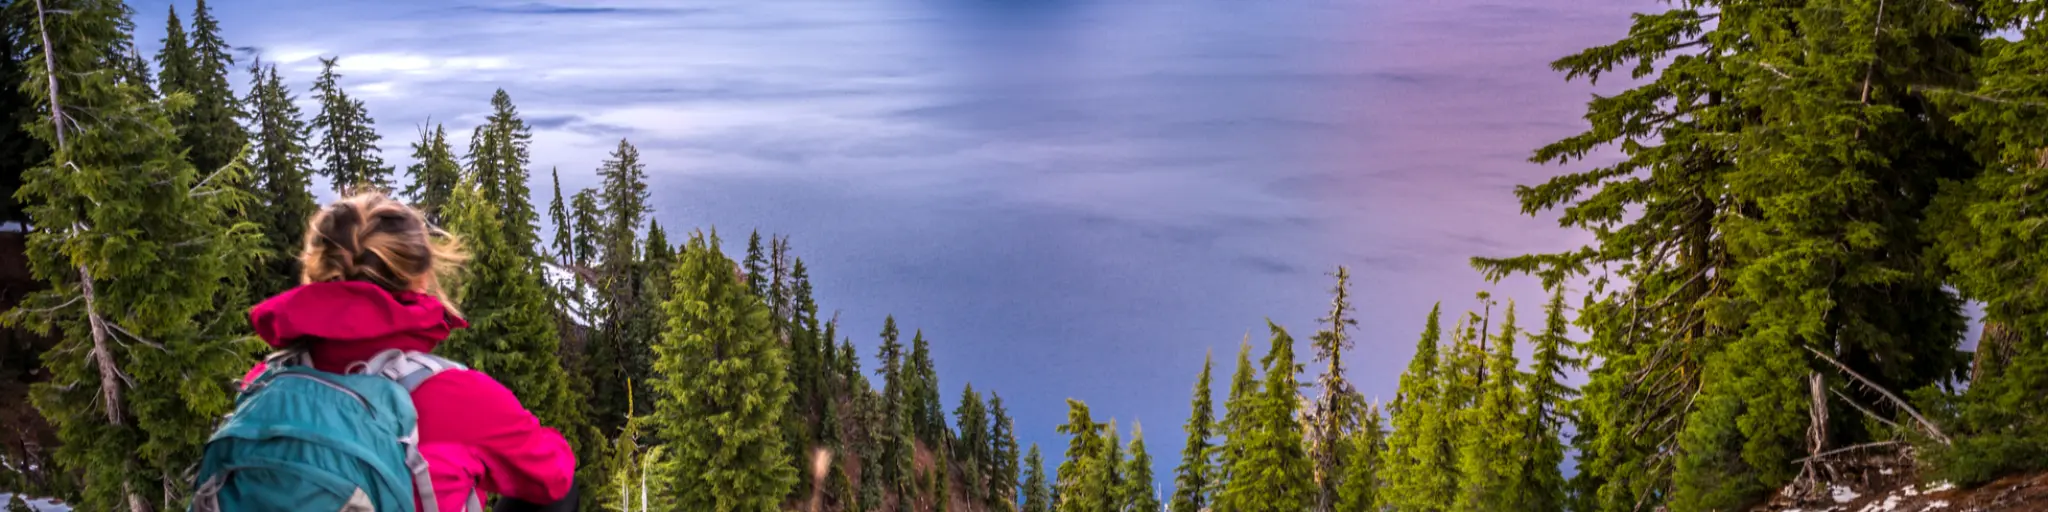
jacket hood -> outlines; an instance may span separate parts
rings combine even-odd
[[[430,295],[412,292],[389,292],[372,283],[341,281],[306,284],[287,291],[257,305],[251,310],[250,320],[258,336],[273,347],[282,348],[298,343],[307,343],[317,367],[329,372],[356,361],[366,360],[378,352],[391,348],[425,352],[431,351],[455,329],[468,327],[467,322],[451,313],[442,302]]]

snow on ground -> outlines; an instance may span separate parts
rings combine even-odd
[[[42,498],[30,498],[26,500],[31,510],[38,512],[68,512],[72,509],[69,506],[57,503],[53,500]],[[9,493],[0,493],[0,509],[4,509],[13,499],[13,494]]]
[[[1858,493],[1846,486],[1840,485],[1831,485],[1831,493],[1833,500],[1837,503],[1846,503],[1854,500],[1860,496]]]

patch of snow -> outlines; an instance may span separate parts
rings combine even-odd
[[[1919,492],[1917,488],[1909,485],[1901,490],[1905,496],[1918,496]]]
[[[1860,512],[1890,512],[1895,510],[1902,498],[1895,495],[1890,495],[1883,502],[1866,505]]]
[[[27,498],[25,499],[31,510],[38,512],[68,512],[72,510],[68,505],[59,503],[55,500],[46,498]],[[0,508],[6,507],[13,499],[13,494],[9,493],[0,493]]]
[[[1939,481],[1932,484],[1922,492],[1929,493],[1941,492],[1954,489],[1953,484],[1945,481]]]
[[[1880,470],[1880,475],[1890,475],[1894,474],[1894,470],[1890,468],[1884,468]]]
[[[1945,508],[1949,506],[1948,502],[1944,500],[1938,500],[1928,504],[1926,508],[1930,509]]]
[[[1831,485],[1831,494],[1834,501],[1838,503],[1847,503],[1859,497],[1860,495],[1848,487],[1840,485]]]

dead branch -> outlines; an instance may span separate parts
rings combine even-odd
[[[1879,393],[1893,403],[1897,407],[1911,416],[1933,437],[1945,445],[1951,444],[1951,440],[1936,426],[1905,401],[1894,394],[1866,378],[1830,356],[1809,346],[1804,346],[1805,349],[1835,366],[1867,387]]]

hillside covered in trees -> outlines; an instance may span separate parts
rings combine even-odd
[[[1823,498],[1870,454],[1903,458],[1917,478],[1968,487],[2048,466],[2048,235],[2041,234],[2048,186],[2048,6],[2010,0],[1809,0],[1772,3],[1682,2],[1638,17],[1624,38],[1553,62],[1568,79],[1633,78],[1632,87],[1586,104],[1587,131],[1536,150],[1533,161],[1564,166],[1567,173],[1515,190],[1524,211],[1591,234],[1593,244],[1557,254],[1480,255],[1472,265],[1492,281],[1533,275],[1552,292],[1539,308],[1479,295],[1479,311],[1434,311],[1416,321],[1415,353],[1391,402],[1371,403],[1346,379],[1357,314],[1349,269],[1337,265],[1322,321],[1303,338],[1274,323],[1225,365],[1194,369],[1189,419],[1168,437],[1185,440],[1176,468],[1155,468],[1142,426],[1101,422],[1082,396],[1069,399],[1063,454],[1022,445],[1000,391],[941,381],[926,334],[889,316],[879,334],[848,332],[813,298],[812,271],[785,236],[665,228],[653,221],[645,161],[626,139],[596,169],[601,187],[564,192],[558,168],[535,190],[531,127],[503,89],[480,126],[421,129],[405,170],[385,163],[367,102],[349,95],[338,57],[324,57],[305,113],[275,65],[235,53],[204,0],[171,14],[160,54],[143,56],[134,45],[130,8],[119,0],[8,0],[0,10],[0,84],[0,184],[7,187],[0,251],[10,329],[0,341],[0,489],[61,497],[81,510],[183,510],[202,440],[232,405],[234,383],[262,352],[243,315],[251,303],[296,285],[296,253],[321,182],[337,191],[383,189],[418,207],[474,255],[455,292],[471,325],[441,345],[442,354],[495,376],[576,449],[586,510],[740,510],[1113,512],[1141,511],[1739,510],[1775,499]],[[1965,302],[1982,304],[1981,336],[1967,352]],[[878,336],[878,352],[858,354],[852,337]],[[248,91],[232,90],[230,74],[245,73]]]

